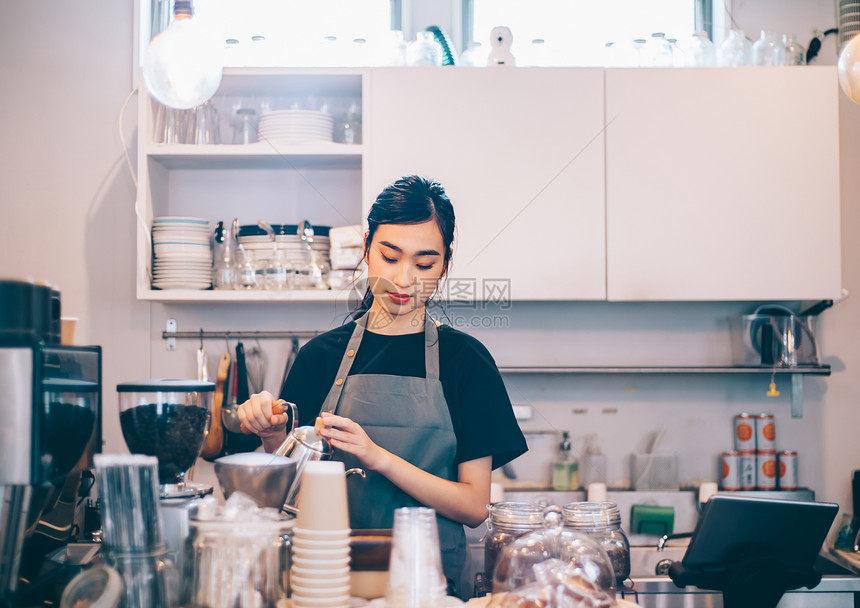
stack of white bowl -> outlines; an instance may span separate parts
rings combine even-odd
[[[298,513],[293,532],[292,565],[290,575],[291,598],[293,608],[348,608],[350,601],[350,534],[344,465],[340,461],[309,461],[303,469],[297,503]]]
[[[259,134],[261,139],[282,143],[329,142],[333,141],[333,117],[325,111],[292,109],[269,112],[263,115],[259,122]]]
[[[209,221],[204,218],[168,216],[154,218],[152,228],[153,258],[153,287],[160,289],[207,289],[211,286],[212,254],[209,239],[210,232]]]

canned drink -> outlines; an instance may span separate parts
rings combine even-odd
[[[756,454],[756,487],[760,490],[775,490],[777,483],[777,467],[776,456],[773,451],[761,451]]]
[[[734,437],[735,449],[739,451],[754,451],[756,447],[755,416],[748,413],[743,413],[735,416],[734,421]]]
[[[756,421],[756,449],[763,451],[775,450],[775,428],[774,415],[763,413],[757,416]]]
[[[735,451],[722,452],[721,459],[721,486],[723,490],[728,490],[732,491],[741,489],[741,465],[739,452]]]
[[[782,450],[779,454],[778,464],[779,468],[779,474],[778,485],[780,490],[790,490],[797,489],[798,485],[798,460],[797,452],[793,450]]]
[[[749,453],[740,453],[739,457],[740,467],[740,487],[744,490],[755,490],[757,481],[756,478],[756,455],[753,451]]]

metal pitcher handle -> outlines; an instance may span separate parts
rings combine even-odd
[[[358,475],[363,478],[366,478],[366,472],[361,468],[355,467],[357,468],[351,468],[345,471],[345,475],[348,477],[354,475]]]
[[[273,414],[278,415],[282,414],[289,410],[291,424],[289,425],[289,429],[287,430],[287,434],[291,433],[297,426],[298,421],[297,406],[293,403],[283,400],[278,400],[272,407]]]

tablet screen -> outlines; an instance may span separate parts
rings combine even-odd
[[[751,556],[764,555],[775,558],[793,569],[811,568],[819,552],[838,510],[838,505],[829,503],[714,495],[705,506],[682,562],[685,568],[695,570],[718,570]]]

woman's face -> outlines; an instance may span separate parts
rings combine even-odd
[[[436,222],[431,220],[420,224],[383,224],[378,226],[368,249],[365,253],[365,260],[368,266],[368,281],[375,300],[393,316],[403,315],[422,307],[431,296],[444,272],[445,251],[443,238]]]

